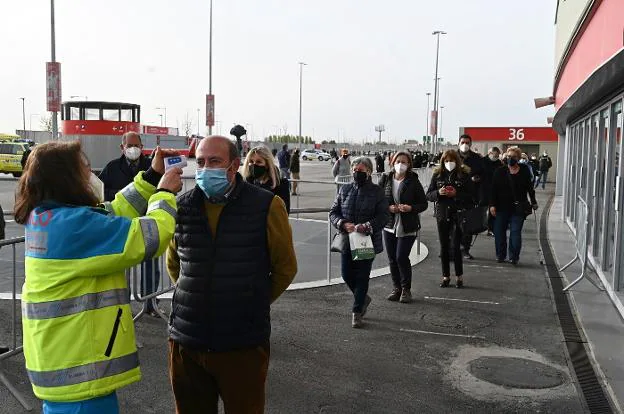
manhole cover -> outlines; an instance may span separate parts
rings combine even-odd
[[[559,370],[550,366],[534,361],[522,358],[500,357],[482,357],[471,361],[468,365],[468,369],[471,374],[477,378],[487,382],[509,388],[530,389],[539,389],[552,388],[563,384],[565,380],[565,375]]]

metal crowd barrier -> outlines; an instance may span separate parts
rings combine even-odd
[[[18,237],[10,239],[0,240],[0,247],[11,246],[12,250],[12,286],[11,309],[11,342],[8,346],[10,351],[0,354],[0,382],[6,386],[9,391],[27,411],[31,411],[32,408],[25,399],[3,373],[1,363],[5,360],[23,352],[23,346],[18,346],[17,335],[18,326],[22,326],[18,318],[17,310],[20,305],[21,300],[17,298],[17,276],[16,253],[16,245],[20,244],[25,242],[25,237]]]
[[[166,267],[166,253],[159,257],[152,259],[151,271],[147,272],[147,261],[133,267],[125,272],[128,279],[128,286],[131,294],[137,302],[142,304],[142,307],[138,314],[133,317],[134,322],[147,314],[150,307],[163,320],[168,321],[168,317],[158,306],[158,298],[163,295],[174,290],[175,286],[169,277]],[[155,285],[159,287],[154,289]]]

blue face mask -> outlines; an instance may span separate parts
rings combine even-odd
[[[509,158],[508,157],[507,162],[509,166],[514,166],[518,164],[518,160],[514,158]]]
[[[196,182],[208,198],[213,197],[219,197],[224,195],[230,185],[227,176],[227,168],[202,168],[196,170]]]

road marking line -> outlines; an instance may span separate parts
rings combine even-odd
[[[432,297],[426,296],[423,298],[432,300],[453,301],[467,302],[469,303],[488,304],[499,305],[501,304],[497,302],[485,301],[478,301],[462,299],[447,298],[437,297]]]
[[[11,300],[12,298],[12,293],[8,292],[10,293],[0,293],[0,300]],[[16,294],[16,299],[21,299],[21,294]]]
[[[400,331],[403,332],[413,333],[428,334],[442,336],[459,337],[463,338],[476,339],[481,339],[485,340],[486,338],[481,336],[471,335],[454,334],[437,332],[427,331],[417,330],[405,329],[401,328]]]

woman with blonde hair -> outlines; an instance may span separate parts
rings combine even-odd
[[[246,156],[243,166],[242,175],[246,181],[250,183],[265,189],[280,197],[284,201],[287,211],[290,212],[290,201],[289,184],[287,179],[281,179],[279,170],[275,164],[274,158],[270,151],[265,147],[259,146],[251,149]]]
[[[461,232],[458,212],[474,207],[473,192],[473,185],[470,175],[470,168],[464,165],[457,151],[447,149],[440,159],[440,165],[434,169],[430,185],[427,192],[427,199],[435,204],[434,214],[436,218],[441,249],[442,279],[440,287],[447,288],[450,284],[450,254],[453,253],[457,288],[463,288],[463,265],[460,247],[460,238]]]

